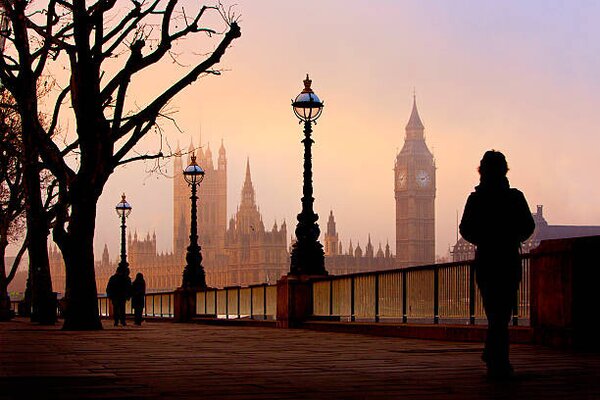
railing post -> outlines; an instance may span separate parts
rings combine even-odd
[[[237,303],[238,319],[241,319],[240,302],[241,292],[241,288],[242,287],[238,286],[237,291]]]
[[[224,288],[225,292],[225,311],[226,319],[229,319],[229,298],[228,293],[229,289],[228,288]]]
[[[250,288],[250,319],[254,319],[253,316],[253,289],[254,289],[251,285]]]
[[[164,315],[163,314],[163,297],[164,296],[160,295],[160,313],[161,319]]]
[[[171,300],[173,295],[169,293],[168,300],[169,316],[172,316],[171,309],[172,311],[172,300]]]
[[[474,326],[475,322],[475,272],[474,268],[473,263],[469,263],[469,324]]]
[[[333,316],[333,279],[330,279],[329,283],[330,285],[329,290],[329,316]]]
[[[155,309],[154,295],[152,295],[152,316],[154,317],[156,316]]]
[[[267,318],[267,284],[264,284],[263,289],[264,289],[263,294],[263,320],[266,320]]]
[[[438,266],[434,266],[434,291],[433,308],[434,318],[433,323],[438,325],[439,321],[439,268]]]
[[[402,321],[403,323],[407,323],[407,271],[403,269],[402,274],[402,316],[403,314]]]
[[[350,318],[351,322],[355,322],[355,277],[353,276],[352,275],[350,285],[351,283],[351,303]]]
[[[215,288],[214,293],[214,304],[215,318],[219,319],[218,318],[218,302],[217,304],[218,296],[218,292]]]
[[[379,315],[379,273],[375,273],[375,286],[374,290],[375,294],[375,322],[380,322]]]
[[[208,315],[207,303],[208,293],[207,295],[208,291],[206,287],[204,290],[204,312],[205,316]]]

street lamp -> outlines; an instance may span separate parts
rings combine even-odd
[[[186,181],[191,187],[191,209],[190,240],[190,244],[187,249],[186,258],[186,265],[184,269],[182,287],[185,289],[206,289],[205,273],[202,264],[201,246],[198,244],[197,223],[197,187],[203,180],[205,172],[196,162],[196,157],[192,154],[190,165],[182,172]]]
[[[116,213],[121,219],[121,259],[119,263],[118,267],[123,269],[128,268],[129,265],[127,261],[126,248],[126,219],[129,215],[131,213],[132,207],[126,200],[125,194],[122,194],[121,200],[115,207]]]
[[[324,264],[324,257],[323,246],[318,240],[320,230],[317,222],[318,216],[313,210],[312,163],[311,145],[315,142],[311,139],[312,125],[320,117],[323,107],[323,103],[310,87],[312,82],[307,74],[302,92],[292,102],[293,111],[299,119],[300,123],[304,122],[304,131],[305,137],[302,141],[304,149],[303,196],[301,200],[302,204],[302,211],[297,217],[298,222],[295,232],[297,240],[292,249],[291,256],[290,275],[327,275]]]

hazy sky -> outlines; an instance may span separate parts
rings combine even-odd
[[[395,215],[393,185],[393,161],[404,140],[404,128],[410,114],[414,87],[428,145],[437,162],[436,253],[443,256],[455,240],[457,211],[461,213],[467,195],[477,183],[476,167],[484,151],[493,148],[506,153],[511,184],[523,190],[532,209],[543,203],[546,217],[551,224],[600,224],[599,186],[600,144],[600,2],[572,1],[444,1],[237,1],[242,35],[222,59],[223,76],[202,78],[171,105],[179,110],[176,117],[184,134],[165,124],[170,142],[187,147],[192,136],[197,144],[202,125],[202,146],[209,143],[214,155],[223,138],[228,156],[228,216],[233,214],[239,201],[246,157],[250,158],[252,177],[266,227],[286,219],[291,235],[300,206],[302,167],[302,130],[292,112],[289,101],[302,90],[302,80],[308,71],[315,91],[325,102],[325,110],[314,131],[314,169],[315,205],[323,231],[329,210],[333,208],[345,252],[350,239],[364,247],[369,233],[375,246],[388,240],[395,253]],[[119,222],[113,209],[124,190],[134,208],[127,225],[140,233],[156,231],[159,251],[170,251],[172,242],[172,182],[163,176],[146,174],[147,165],[138,164],[119,169],[110,180],[99,202],[96,241],[97,256],[107,242],[113,259],[118,256]],[[178,76],[182,68],[168,63],[152,77],[152,83]],[[182,43],[178,49],[190,52],[202,47],[201,40]],[[152,87],[140,81],[140,104]]]

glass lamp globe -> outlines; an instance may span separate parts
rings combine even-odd
[[[320,117],[323,107],[323,103],[313,91],[311,88],[312,81],[307,73],[306,79],[303,81],[305,86],[302,92],[293,100],[292,104],[295,115],[303,122],[314,122]]]
[[[126,197],[125,194],[122,194],[122,198],[121,200],[115,207],[116,212],[119,217],[127,217],[130,213],[132,209],[132,206],[126,201]]]
[[[196,159],[195,155],[191,155],[191,162],[189,166],[185,168],[183,172],[184,178],[188,184],[193,185],[199,184],[204,179],[205,171],[196,163]]]

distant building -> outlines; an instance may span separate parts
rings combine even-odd
[[[325,264],[326,270],[332,275],[338,275],[361,272],[391,269],[398,267],[398,263],[395,257],[391,253],[389,244],[386,243],[384,252],[380,242],[376,251],[373,246],[369,234],[367,243],[364,252],[358,242],[356,248],[354,248],[350,239],[348,250],[344,253],[342,245],[337,232],[335,219],[332,210],[330,213],[327,224],[327,230],[324,236]]]
[[[284,220],[280,227],[275,222],[270,231],[265,228],[256,200],[248,160],[239,208],[227,223],[227,162],[225,146],[221,143],[215,166],[210,148],[196,150],[197,162],[207,172],[198,190],[198,229],[208,287],[242,286],[269,282],[273,283],[289,271],[289,248],[287,244],[287,226]],[[406,131],[405,144],[396,158],[395,170],[396,226],[396,257],[391,253],[389,244],[374,247],[369,236],[364,251],[359,242],[354,248],[351,239],[346,252],[341,246],[332,211],[329,216],[327,231],[322,238],[325,249],[325,267],[331,275],[396,268],[401,266],[431,264],[435,262],[434,207],[436,185],[434,160],[425,143],[424,127],[419,117],[415,99]],[[127,254],[132,277],[138,272],[143,272],[149,291],[171,290],[181,285],[187,247],[189,243],[190,189],[179,172],[173,179],[173,251],[157,253],[156,234],[128,233]],[[109,278],[117,268],[118,260],[111,261],[106,245],[101,260],[95,264],[98,292],[103,293]],[[50,250],[50,264],[54,290],[64,293],[65,281],[64,263],[58,249],[53,245]],[[191,144],[185,164],[179,148],[174,159],[174,171],[183,171],[195,150]]]
[[[205,171],[205,176],[198,188],[198,229],[199,243],[202,248],[203,264],[209,268],[218,268],[226,265],[226,258],[224,250],[224,238],[227,227],[227,164],[226,151],[222,142],[218,154],[217,165],[214,164],[209,144],[204,152],[200,147],[196,152],[196,161]],[[173,178],[173,254],[182,256],[185,264],[185,254],[189,244],[191,203],[190,198],[190,188],[181,173],[190,162],[191,156],[194,152],[194,146],[190,144],[186,165],[183,164],[183,157],[174,157],[174,171],[180,172]],[[207,276],[207,284],[211,277]]]
[[[533,234],[522,246],[523,253],[527,253],[538,246],[541,241],[551,239],[571,238],[576,237],[600,235],[600,226],[585,226],[563,225],[549,225],[543,214],[543,206],[538,204],[536,213],[532,213],[536,226]],[[461,261],[473,259],[475,254],[475,246],[465,240],[461,237],[453,247],[451,252],[453,261]]]
[[[414,97],[411,115],[405,129],[406,133],[404,145],[396,158],[394,170],[395,174],[396,226],[396,257],[399,267],[418,265],[426,265],[435,263],[435,206],[436,184],[436,168],[434,159],[425,142],[424,127],[417,110],[416,97]]]
[[[246,285],[254,283],[273,283],[289,271],[289,254],[287,248],[287,227],[284,220],[280,228],[274,223],[270,231],[266,230],[258,207],[255,198],[255,192],[251,178],[249,159],[246,166],[245,180],[242,188],[240,204],[236,213],[229,221],[229,227],[225,235],[225,251],[228,257],[226,268],[221,271],[215,271],[217,284],[222,286],[239,285]]]
[[[249,160],[246,166],[246,179],[243,186],[241,203],[227,228],[227,162],[225,149],[222,143],[215,166],[209,145],[204,152],[201,148],[196,152],[198,164],[207,172],[198,189],[198,232],[208,287],[219,287],[274,282],[289,270],[289,258],[287,242],[287,230],[285,222],[278,228],[275,223],[271,231],[266,231],[256,202],[254,188],[251,180]],[[190,224],[190,189],[180,173],[173,179],[173,251],[158,253],[156,234],[148,233],[144,236],[129,232],[127,240],[127,255],[132,277],[138,272],[144,273],[148,291],[171,290],[181,285],[183,269],[186,263],[185,256],[189,244]],[[95,262],[96,277],[98,292],[103,293],[109,279],[116,269],[119,260],[111,261],[106,244],[100,261]],[[65,271],[62,257],[56,246],[52,246],[49,252],[54,291],[64,292],[65,282]],[[178,149],[174,161],[174,171],[183,171],[184,167],[182,154]],[[194,149],[191,144],[187,159],[188,164]]]

